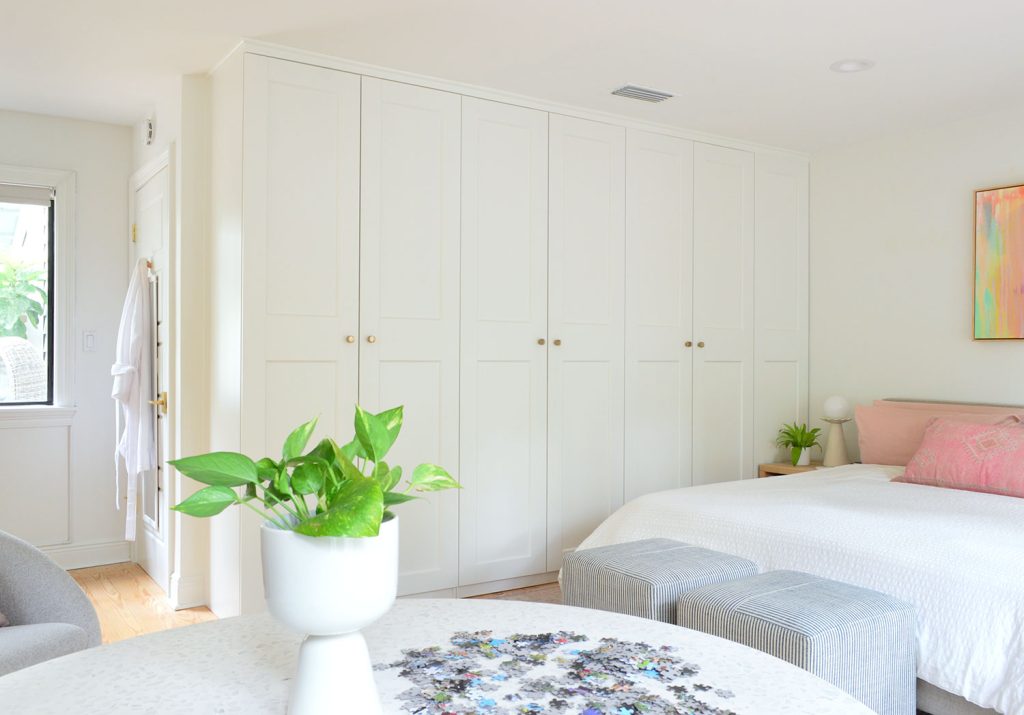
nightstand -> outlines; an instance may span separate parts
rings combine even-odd
[[[800,473],[815,470],[822,467],[821,463],[812,461],[809,465],[803,466],[794,466],[790,463],[772,463],[760,464],[758,470],[758,478]]]

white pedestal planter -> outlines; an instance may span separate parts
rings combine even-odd
[[[800,451],[800,454],[797,462],[797,466],[806,466],[810,464],[811,449],[805,448]]]
[[[289,715],[311,715],[336,711],[342,693],[346,709],[366,715],[380,715],[381,708],[374,682],[371,663],[360,631],[384,615],[393,605],[397,590],[398,546],[398,518],[382,523],[379,536],[374,538],[310,537],[264,524],[261,530],[264,588],[269,609],[272,615],[293,630],[307,635],[300,649],[297,675],[292,685],[289,703]]]

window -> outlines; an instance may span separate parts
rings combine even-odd
[[[0,405],[54,405],[54,325],[55,218],[52,188],[0,183]]]

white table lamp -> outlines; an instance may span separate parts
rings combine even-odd
[[[825,400],[823,407],[824,421],[830,424],[823,461],[823,466],[828,467],[840,466],[850,463],[847,452],[843,427],[844,423],[850,421],[851,406],[848,400],[841,396],[831,396]]]

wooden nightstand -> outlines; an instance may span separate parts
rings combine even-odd
[[[758,470],[758,476],[759,478],[800,473],[815,470],[822,467],[821,463],[812,461],[809,465],[803,466],[794,466],[790,463],[774,463],[760,464]]]

